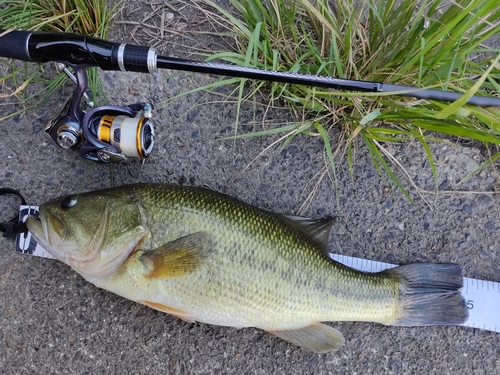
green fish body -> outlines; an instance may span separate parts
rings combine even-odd
[[[96,286],[188,321],[236,327],[258,327],[311,351],[324,352],[338,349],[345,342],[340,332],[321,321],[364,321],[395,325],[432,325],[461,324],[468,317],[459,292],[462,283],[460,267],[450,264],[412,264],[373,274],[360,272],[333,261],[328,254],[326,242],[333,220],[315,220],[266,212],[224,195],[202,188],[152,184],[136,184],[60,198],[40,205],[40,222],[30,217],[26,223],[35,239],[55,257],[67,264]]]

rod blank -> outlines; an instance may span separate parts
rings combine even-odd
[[[244,78],[253,79],[274,81],[284,83],[305,85],[329,88],[337,90],[349,91],[370,92],[376,93],[389,92],[394,93],[394,95],[447,102],[452,102],[460,98],[462,94],[454,92],[430,89],[420,89],[415,87],[381,83],[382,82],[361,81],[335,78],[324,76],[318,76],[287,72],[281,72],[269,70],[218,63],[202,62],[158,56],[157,61],[158,68],[180,70]],[[500,107],[500,98],[474,95],[466,103],[470,105],[485,107]]]

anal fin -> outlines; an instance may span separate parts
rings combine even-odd
[[[191,318],[191,314],[185,311],[171,307],[165,305],[160,303],[143,300],[139,301],[138,302],[156,310],[163,312],[176,317],[189,323],[193,323],[195,321]]]
[[[344,344],[345,340],[341,332],[334,328],[321,323],[315,323],[315,324],[295,330],[269,331],[270,333],[282,339],[292,343],[300,347],[305,350],[320,353],[324,353],[340,349]]]

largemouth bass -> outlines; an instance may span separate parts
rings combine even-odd
[[[40,205],[40,219],[28,218],[27,226],[37,241],[56,258],[70,266],[87,280],[97,286],[129,299],[188,321],[235,327],[257,327],[310,351],[325,352],[339,349],[345,340],[338,330],[320,322],[331,321],[363,321],[402,326],[453,325],[464,323],[468,315],[460,291],[463,282],[459,265],[450,264],[416,263],[373,274],[359,272],[334,261],[328,255],[327,245],[332,219],[316,220],[295,216],[270,213],[208,189],[155,184],[137,184],[63,197]]]

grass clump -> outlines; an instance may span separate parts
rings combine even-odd
[[[101,38],[105,38],[117,10],[117,5],[109,8],[107,0],[30,0],[26,1],[14,0],[0,0],[0,29],[18,29],[40,31],[77,33]],[[0,65],[4,65],[0,71],[0,83],[2,91],[0,98],[17,97],[24,108],[21,112],[41,105],[57,90],[66,83],[67,77],[63,72],[54,78],[52,73],[45,70],[47,66],[39,66],[29,63],[23,64],[13,61],[1,60]],[[95,67],[88,70],[90,88],[96,98],[102,91]],[[0,121],[20,113],[16,112],[0,118]],[[36,83],[36,89],[33,93],[28,88]]]
[[[483,43],[492,36],[500,34],[500,6],[497,1],[485,0],[399,0],[317,0],[313,2],[306,0],[230,0],[238,15],[221,8],[209,0],[205,0],[220,14],[235,40],[235,50],[218,53],[209,57],[237,65],[351,79],[439,89],[487,96],[498,95],[500,78],[499,50],[486,47]],[[377,171],[384,173],[410,198],[390,165],[400,166],[385,148],[386,143],[416,139],[421,143],[428,156],[437,186],[437,174],[428,142],[441,140],[437,133],[475,140],[488,144],[500,145],[500,109],[464,106],[463,102],[447,103],[371,93],[342,92],[306,86],[260,82],[254,84],[254,92],[260,90],[272,100],[285,101],[305,120],[300,132],[306,131],[324,139],[334,177],[336,158],[341,155],[346,158],[351,172],[359,139],[367,147]],[[239,101],[243,101],[243,85],[249,81],[241,79]],[[258,135],[277,133],[273,129]],[[292,131],[290,137],[296,136],[297,131]],[[496,159],[500,154],[495,154],[490,160]]]

